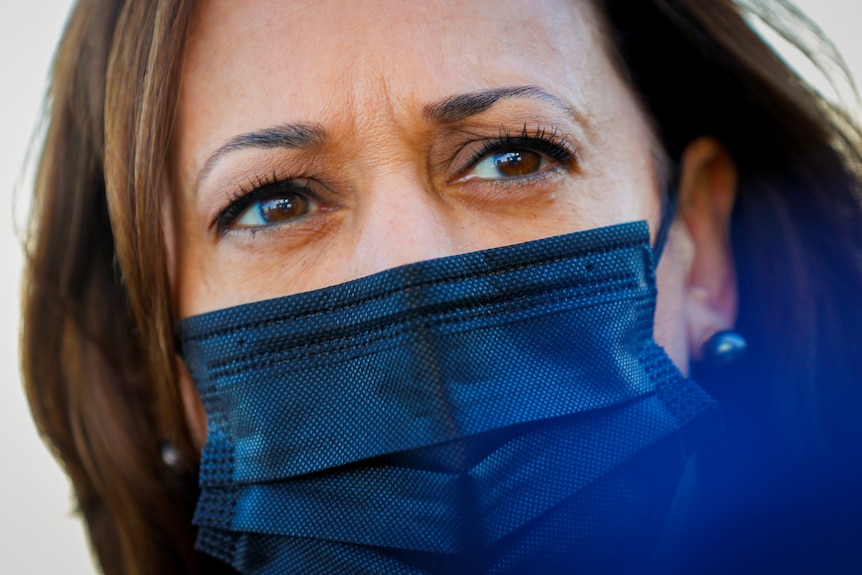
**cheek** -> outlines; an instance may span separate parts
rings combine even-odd
[[[684,226],[678,220],[671,227],[667,242],[657,272],[658,295],[655,319],[655,339],[665,350],[677,366],[684,374],[688,375],[690,352],[688,346],[688,320],[685,307],[687,281],[693,254],[692,243]]]
[[[180,319],[189,315],[189,302],[208,301],[212,296],[213,284],[211,280],[212,270],[207,268],[204,256],[208,242],[207,231],[194,212],[194,207],[185,196],[173,192],[173,190],[187,189],[176,184],[179,180],[176,174],[172,174],[162,208],[162,219],[164,223],[165,243],[170,287],[171,307],[174,319]]]

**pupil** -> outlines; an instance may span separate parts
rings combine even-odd
[[[261,202],[259,209],[261,219],[268,224],[277,223],[300,216],[305,214],[307,210],[307,202],[304,198],[298,197],[292,198],[280,198],[272,199]]]
[[[528,175],[535,172],[539,169],[541,162],[540,156],[536,153],[525,150],[501,153],[494,156],[494,163],[496,167],[503,176],[514,177]]]

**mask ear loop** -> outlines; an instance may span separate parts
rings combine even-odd
[[[671,176],[666,184],[666,192],[662,196],[661,218],[653,249],[655,268],[657,268],[667,242],[670,228],[676,215],[676,211],[678,196],[678,185],[677,181],[676,170],[674,169]]]
[[[669,192],[663,196],[661,220],[653,249],[655,265],[657,267],[666,244],[670,228],[674,220],[676,209],[676,198]]]

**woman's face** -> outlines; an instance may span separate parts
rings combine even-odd
[[[168,232],[175,309],[179,318],[230,306],[325,287],[408,263],[635,220],[648,220],[654,233],[658,226],[660,197],[653,141],[643,112],[606,51],[597,18],[588,2],[568,0],[484,0],[254,1],[200,1],[189,32],[172,151],[172,216]],[[678,305],[661,302],[656,334],[678,363],[686,362]],[[680,302],[685,263],[673,249],[660,270],[661,300]]]

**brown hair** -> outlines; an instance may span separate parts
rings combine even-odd
[[[739,169],[739,191],[732,222],[732,238],[739,281],[740,303],[738,329],[748,338],[753,360],[746,366],[747,378],[737,374],[738,384],[727,383],[727,373],[710,391],[721,400],[724,395],[738,398],[725,404],[725,411],[740,405],[751,412],[740,417],[759,420],[779,433],[781,447],[810,455],[846,444],[862,408],[862,359],[851,350],[862,348],[862,298],[852,295],[862,293],[862,213],[859,174],[862,158],[859,130],[843,111],[826,101],[796,76],[747,24],[732,0],[654,0],[650,2],[607,0],[605,6],[624,62],[659,131],[669,157],[678,159],[685,145],[700,135],[712,135],[727,145]],[[781,13],[797,27],[779,29],[790,40],[815,27],[784,1],[753,2],[770,8],[774,19]],[[695,370],[698,380],[708,384],[713,374]]]
[[[105,573],[176,573],[197,571],[190,519],[196,497],[185,475],[193,475],[196,455],[183,425],[176,380],[172,328],[160,218],[161,184],[185,30],[192,3],[176,1],[138,2],[83,0],[75,4],[56,55],[47,102],[49,122],[39,168],[28,247],[22,360],[26,387],[36,422],[71,478],[95,550]],[[179,448],[184,469],[170,473],[160,458],[160,445],[168,440]]]
[[[193,573],[205,568],[193,549],[196,455],[183,420],[178,384],[161,214],[164,176],[184,38],[192,6],[191,0],[78,0],[56,54],[48,100],[48,127],[40,160],[28,241],[22,361],[27,393],[39,428],[70,476],[95,549],[105,573]],[[740,197],[734,214],[733,237],[741,294],[740,329],[750,338],[756,373],[773,374],[754,386],[744,402],[752,417],[785,422],[780,428],[799,436],[788,444],[832,445],[859,412],[862,336],[862,263],[862,209],[858,200],[859,133],[838,111],[803,84],[749,27],[731,0],[607,0],[603,3],[622,62],[654,120],[670,158],[678,157],[683,146],[697,135],[712,134],[724,142],[737,161],[741,175]],[[160,446],[168,440],[181,452],[180,469],[168,469],[160,459]]]

